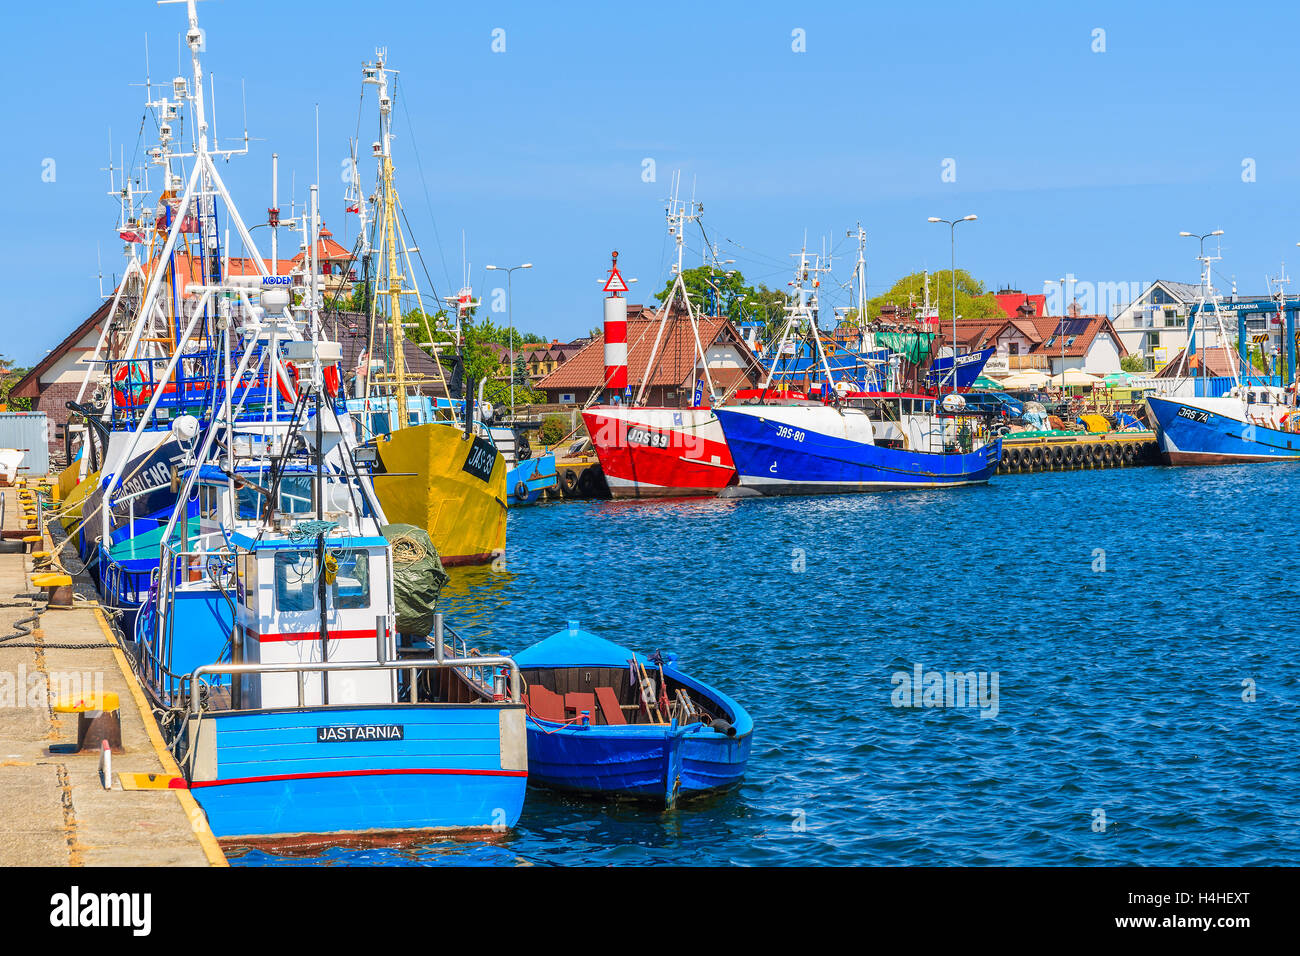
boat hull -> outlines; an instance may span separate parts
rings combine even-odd
[[[668,665],[663,674],[709,702],[729,720],[735,732],[732,736],[697,723],[682,726],[642,724],[585,726],[560,723],[528,715],[527,732],[530,782],[555,790],[624,799],[645,800],[671,809],[680,800],[723,790],[739,784],[744,776],[752,745],[753,720],[740,704],[726,694]]]
[[[504,829],[514,826],[521,813],[528,775],[522,706],[481,703],[470,705],[441,704],[219,713],[205,715],[198,725],[191,791],[204,810],[215,836],[225,839],[319,834],[469,829]],[[321,728],[359,727],[401,727],[401,739],[320,742]]]
[[[467,439],[462,429],[440,422],[401,428],[375,441],[383,471],[374,474],[375,492],[389,522],[411,524],[428,530],[443,565],[487,563],[504,552],[506,535],[507,469],[503,458],[486,438]]]
[[[513,507],[535,504],[542,499],[548,489],[556,487],[558,479],[555,456],[549,453],[526,459],[509,469],[506,482],[509,493],[509,505]]]
[[[651,725],[624,727],[574,727],[528,718],[530,782],[553,790],[647,801],[670,808],[680,800],[735,786],[743,779],[753,735],[731,738],[696,724],[673,728]]]
[[[1203,465],[1300,461],[1300,434],[1272,428],[1241,420],[1214,410],[1212,404],[1152,396],[1147,399],[1160,452],[1166,463],[1173,465]]]
[[[582,412],[612,497],[618,499],[713,495],[735,481],[736,469],[721,426],[712,409],[678,409],[655,407],[596,406]]]
[[[987,483],[996,471],[1001,457],[1001,439],[970,452],[959,454],[926,453],[874,445],[821,432],[801,424],[796,427],[771,415],[798,422],[800,409],[780,409],[769,406],[724,408],[717,411],[737,466],[740,487],[749,493],[762,495],[835,494],[913,488],[935,488]]]

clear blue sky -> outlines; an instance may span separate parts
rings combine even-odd
[[[459,284],[463,229],[476,290],[486,297],[499,282],[482,265],[534,262],[533,271],[515,274],[515,319],[520,328],[567,339],[600,323],[600,280],[616,248],[639,301],[662,286],[671,259],[662,206],[675,168],[705,205],[705,225],[748,278],[781,286],[804,236],[837,248],[836,276],[848,281],[852,249],[844,234],[860,219],[868,230],[871,293],[908,271],[949,265],[948,228],[926,224],[926,216],[980,215],[958,231],[957,261],[994,288],[1007,283],[1035,293],[1066,272],[1093,282],[1196,281],[1195,247],[1177,231],[1226,229],[1219,272],[1255,294],[1285,258],[1300,272],[1300,131],[1293,114],[1297,10],[1293,4],[924,4],[664,3],[540,4],[212,0],[199,6],[217,91],[218,129],[229,140],[240,133],[242,78],[253,148],[224,169],[246,219],[260,222],[269,203],[270,152],[280,153],[282,208],[294,173],[300,201],[315,174],[315,106],[319,104],[322,195],[327,225],[348,245],[356,223],[343,213],[341,163],[358,128],[361,63],[383,44],[401,75],[395,146],[400,188],[440,294]],[[155,82],[175,75],[185,7],[126,2],[23,4],[8,9],[2,38],[7,144],[0,157],[6,190],[0,352],[24,364],[38,360],[97,305],[97,246],[109,276],[122,265],[105,167],[109,138],[133,151],[141,118],[146,31]],[[373,91],[361,119],[361,142],[370,143],[375,128]],[[493,28],[505,29],[506,53],[491,52]],[[655,159],[657,182],[642,182],[642,160]],[[941,182],[943,159],[956,160],[956,182]],[[806,53],[791,51],[794,29],[806,31]],[[1241,181],[1244,158],[1255,160],[1256,182]],[[40,179],[46,157],[56,160],[55,182]],[[692,232],[688,263],[698,264],[701,244]],[[1105,30],[1105,53],[1092,52],[1096,28]]]

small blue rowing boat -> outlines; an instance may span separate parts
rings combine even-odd
[[[584,631],[572,620],[567,628],[514,656],[526,685],[527,733],[530,781],[556,790],[650,800],[671,809],[680,799],[733,786],[743,778],[752,742],[753,723],[747,712],[732,698],[678,670],[670,653],[649,658]]]

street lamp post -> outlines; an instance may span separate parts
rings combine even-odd
[[[1065,391],[1065,345],[1066,337],[1064,333],[1066,317],[1069,315],[1067,302],[1069,298],[1068,287],[1068,276],[1058,280],[1062,288],[1062,315],[1058,327],[1057,336],[1060,344],[1061,352],[1060,374],[1061,378],[1061,391],[1063,396]]]
[[[956,319],[955,251],[955,227],[958,223],[968,221],[975,221],[978,216],[971,214],[955,220],[950,220],[937,217],[929,217],[928,221],[932,223],[944,223],[950,225],[950,258],[952,294],[952,327],[953,331],[952,348],[952,366],[951,371],[952,381],[951,388],[952,392],[956,392],[957,344]]]
[[[515,402],[514,393],[515,358],[514,341],[515,336],[514,331],[512,309],[513,303],[511,279],[513,271],[520,269],[532,269],[532,263],[525,263],[520,265],[511,267],[500,267],[493,265],[486,265],[486,270],[507,271],[507,284],[508,320],[510,332],[509,372],[510,390],[510,412],[513,419]]]

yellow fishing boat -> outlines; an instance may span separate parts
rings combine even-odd
[[[444,565],[488,563],[505,551],[507,507],[506,463],[484,428],[476,422],[476,406],[470,401],[459,403],[469,427],[457,420],[455,403],[444,403],[440,409],[435,396],[448,394],[436,341],[415,280],[402,272],[398,256],[411,274],[411,255],[399,219],[400,202],[393,180],[390,126],[392,103],[388,88],[388,72],[381,59],[363,71],[364,83],[379,87],[380,141],[374,145],[379,167],[376,213],[378,268],[375,273],[375,305],[371,312],[371,349],[364,367],[366,396],[362,420],[380,458],[374,476],[375,493],[389,523],[404,523],[426,528]],[[434,363],[433,374],[409,375],[404,354],[407,320],[400,301],[403,295],[413,296]],[[386,346],[392,350],[376,375],[371,369],[379,357],[372,353]],[[389,334],[376,336],[376,315],[382,305]],[[449,343],[459,347],[460,312]],[[420,403],[420,419],[413,422],[408,403]],[[375,419],[382,417],[387,427],[374,428]],[[466,394],[472,396],[473,383],[465,383]],[[450,416],[448,421],[435,420],[438,413]]]
[[[415,525],[427,529],[444,565],[485,563],[504,553],[507,515],[506,463],[490,440],[481,436],[468,439],[462,429],[448,423],[434,423],[404,427],[376,440],[382,471],[375,471],[374,480],[377,496],[389,522]]]

